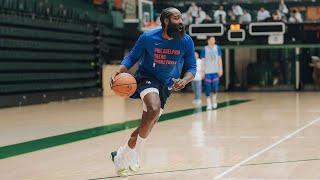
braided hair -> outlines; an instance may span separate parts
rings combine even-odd
[[[176,9],[174,7],[170,7],[165,9],[161,12],[160,18],[162,29],[166,28],[165,27],[164,19],[166,18],[170,19],[173,14],[169,11],[172,9]]]

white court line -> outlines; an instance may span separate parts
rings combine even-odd
[[[216,176],[214,179],[218,179],[221,178],[229,173],[240,166],[251,160],[265,152],[271,149],[281,143],[285,141],[295,135],[312,125],[320,121],[320,118],[318,118],[316,119],[304,126],[300,128],[286,136],[282,139],[278,141],[264,149],[251,156],[244,160],[238,163],[222,173]]]

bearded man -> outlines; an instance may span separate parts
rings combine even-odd
[[[172,90],[178,91],[184,88],[186,84],[193,80],[196,73],[196,61],[193,41],[189,35],[185,34],[185,29],[182,23],[182,16],[180,11],[175,8],[171,7],[163,10],[160,16],[160,19],[162,28],[155,30],[143,33],[137,41],[127,57],[123,60],[111,78],[111,83],[116,75],[120,73],[127,72],[141,57],[142,59],[134,76],[136,78],[138,86],[136,91],[130,98],[138,98],[142,100],[143,109],[141,122],[139,126],[131,135],[128,141],[116,151],[112,152],[110,156],[114,164],[117,175],[122,176],[128,176],[128,169],[136,173],[141,167],[141,150],[149,134],[161,115],[167,99],[170,95]],[[183,66],[185,66],[185,72],[180,79]]]

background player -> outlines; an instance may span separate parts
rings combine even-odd
[[[204,73],[202,76],[202,61],[199,57],[199,55],[196,51],[195,53],[197,64],[197,72],[195,76],[195,77],[191,83],[193,91],[195,96],[193,102],[194,105],[200,105],[202,101],[201,99],[202,95],[202,80],[204,77]]]
[[[207,41],[208,45],[203,48],[201,52],[200,58],[204,59],[203,60],[202,65],[202,69],[205,75],[204,80],[205,89],[207,98],[207,110],[211,110],[213,108],[217,108],[217,95],[219,83],[219,79],[223,74],[222,55],[221,50],[219,46],[215,44],[215,37],[209,37]],[[210,92],[212,87],[213,89],[213,94],[211,99],[210,97]]]

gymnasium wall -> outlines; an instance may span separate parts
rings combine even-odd
[[[109,63],[113,59],[117,59],[122,58],[124,49],[122,38],[123,34],[121,30],[113,28],[112,24],[102,23],[98,23],[91,21],[82,21],[60,17],[54,18],[50,18],[34,13],[21,13],[21,11],[5,9],[3,1],[0,1],[1,8],[0,23],[0,107],[15,106],[48,102],[52,101],[97,96],[101,96],[102,92],[102,72],[101,68],[103,63]],[[18,3],[26,1],[15,1]]]

